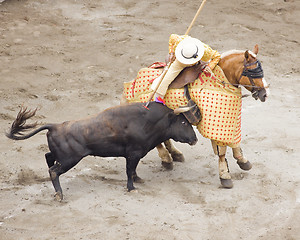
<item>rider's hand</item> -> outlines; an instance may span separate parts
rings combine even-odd
[[[201,70],[205,73],[211,73],[212,72],[211,68],[207,65]]]

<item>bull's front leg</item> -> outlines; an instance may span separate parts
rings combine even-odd
[[[237,148],[232,148],[233,153],[233,157],[237,160],[237,163],[241,169],[247,171],[251,169],[252,167],[252,165],[243,155],[242,149],[239,147],[235,147]]]
[[[225,156],[227,147],[225,146],[218,146],[212,139],[212,144],[214,152],[219,158],[219,176],[221,183],[221,185],[225,188],[231,188],[233,187],[233,183],[229,171],[227,160]]]
[[[129,192],[135,189],[134,185],[133,184],[134,181],[139,182],[141,179],[137,176],[136,169],[138,164],[140,160],[140,158],[135,156],[131,156],[126,158],[126,166],[127,182],[127,186],[128,192]]]

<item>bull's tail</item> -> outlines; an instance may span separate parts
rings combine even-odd
[[[10,129],[6,134],[7,137],[14,140],[23,140],[29,138],[33,136],[39,132],[46,129],[51,129],[51,125],[45,125],[25,135],[24,136],[24,132],[25,132],[36,127],[37,126],[37,122],[36,122],[32,124],[26,124],[26,120],[27,120],[34,116],[37,110],[38,109],[32,110],[27,110],[27,108],[21,108],[21,109],[18,114]]]

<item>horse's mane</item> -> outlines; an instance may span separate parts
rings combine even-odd
[[[228,51],[227,51],[221,54],[221,58],[224,58],[230,55],[235,54],[240,54],[244,52],[245,51],[239,50],[230,50]]]
[[[230,55],[235,54],[240,54],[246,52],[242,50],[230,50],[228,51],[227,51],[221,54],[221,58],[224,58]],[[256,53],[255,55],[252,51],[248,50],[249,53],[255,58],[256,58]]]

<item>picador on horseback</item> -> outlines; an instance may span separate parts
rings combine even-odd
[[[142,68],[138,73],[136,78],[132,81],[124,83],[124,88],[123,95],[127,102],[144,102],[155,101],[167,105],[170,109],[175,109],[193,105],[197,109],[184,114],[190,122],[197,127],[200,133],[205,137],[211,139],[214,152],[219,158],[219,175],[222,186],[226,188],[232,188],[233,184],[229,170],[227,160],[225,157],[227,146],[232,147],[233,155],[241,169],[246,170],[250,170],[253,166],[244,156],[240,146],[241,138],[241,112],[242,100],[241,85],[250,91],[255,99],[259,99],[264,102],[268,94],[268,86],[264,78],[263,71],[260,61],[257,59],[258,47],[256,44],[253,51],[241,51],[233,50],[220,55],[218,51],[214,50],[206,44],[195,38],[186,35],[171,34],[169,40],[169,54],[167,63],[156,63],[147,68]],[[161,144],[157,146],[163,165],[168,168],[172,168],[172,161],[183,161],[184,157],[180,151],[174,147],[170,141],[164,142],[167,150]]]

